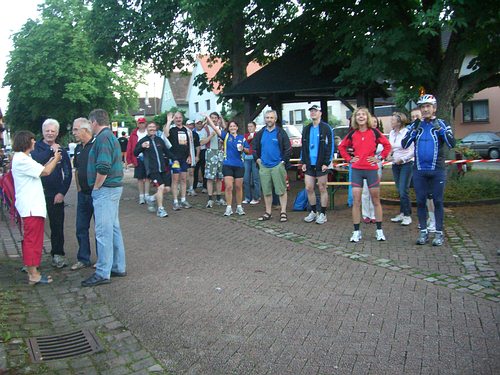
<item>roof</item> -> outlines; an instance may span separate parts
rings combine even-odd
[[[313,69],[315,63],[309,49],[305,50],[288,52],[281,57],[273,61],[249,77],[225,92],[223,96],[234,97],[252,96],[263,97],[278,94],[289,99],[295,96],[301,97],[300,101],[305,101],[304,97],[321,97],[340,98],[334,94],[344,85],[333,81],[339,76],[340,68],[333,66],[323,66],[320,72]],[[378,86],[377,88],[367,91],[374,91],[372,96],[386,96]]]
[[[218,58],[212,59],[207,55],[199,55],[198,58],[203,70],[207,75],[207,79],[210,80],[215,76],[223,65],[222,61]],[[262,66],[256,62],[253,61],[248,64],[246,69],[247,77],[252,75],[256,72],[262,68]],[[219,84],[215,84],[212,92],[217,95],[221,92],[223,87]]]
[[[177,105],[188,105],[187,96],[191,75],[191,73],[171,72],[168,78],[169,83],[172,93],[174,99]]]

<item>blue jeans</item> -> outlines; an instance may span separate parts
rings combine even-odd
[[[403,164],[393,164],[392,169],[394,180],[399,194],[400,200],[400,213],[403,213],[404,216],[411,216],[411,204],[409,196],[409,189],[412,176],[413,166],[413,161]]]
[[[76,227],[76,235],[79,247],[77,255],[77,260],[84,264],[89,265],[91,264],[90,258],[91,250],[90,245],[89,232],[90,224],[94,211],[92,196],[89,194],[85,194],[81,192],[77,192],[77,204]]]
[[[244,162],[245,171],[244,176],[244,187],[245,199],[249,201],[254,200],[260,200],[261,196],[261,190],[259,172],[255,161],[252,157],[252,159],[245,159]]]
[[[443,227],[444,213],[444,192],[446,180],[446,171],[442,169],[431,171],[420,171],[414,168],[413,175],[413,180],[417,203],[417,211],[420,227],[421,228],[427,228],[427,216],[426,201],[429,194],[432,194],[435,209],[436,231],[442,231]]]
[[[126,271],[125,254],[125,250],[119,220],[119,201],[124,187],[102,187],[97,190],[93,190],[92,195],[94,210],[95,231],[97,246],[97,254],[96,275],[109,280],[111,271],[121,273]]]

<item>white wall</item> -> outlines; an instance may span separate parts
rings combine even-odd
[[[194,120],[201,116],[201,113],[210,113],[215,111],[220,113],[222,109],[222,105],[217,102],[218,97],[211,91],[205,91],[200,95],[198,94],[200,89],[193,84],[195,77],[203,72],[202,66],[198,60],[191,76],[188,92],[188,97],[189,109],[187,115],[189,119]],[[207,100],[211,101],[210,102],[210,109],[207,109]],[[194,103],[198,103],[198,112],[196,109],[196,104]]]
[[[315,104],[320,106],[320,101],[313,101],[311,102],[291,103],[287,103],[283,104],[283,112],[282,116],[283,120],[289,124],[296,125],[301,128],[303,122],[309,118],[308,108]],[[339,101],[328,101],[327,106],[331,108],[331,114],[341,121],[343,125],[348,125],[346,117],[346,113],[347,107]],[[290,116],[290,111],[298,111],[302,113],[304,117],[301,124],[298,120],[295,115],[292,122]]]

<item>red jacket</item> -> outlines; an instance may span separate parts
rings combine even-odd
[[[342,157],[349,163],[352,157],[347,150],[349,148],[353,148],[353,155],[359,157],[358,161],[352,164],[352,168],[356,169],[377,170],[378,168],[378,164],[373,164],[367,161],[368,156],[369,157],[375,156],[377,147],[378,144],[382,144],[384,148],[380,155],[382,159],[385,159],[389,154],[391,150],[391,146],[389,140],[377,129],[369,128],[363,132],[359,130],[351,130],[342,141],[339,145],[338,148]]]
[[[134,150],[136,145],[138,141],[138,136],[137,134],[138,128],[137,128],[132,131],[132,132],[129,138],[127,146],[126,155],[126,160],[127,164],[133,164],[135,168],[136,166],[137,168],[138,162],[136,157],[134,154]]]

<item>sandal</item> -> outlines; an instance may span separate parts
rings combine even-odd
[[[39,284],[41,285],[45,285],[51,283],[53,280],[51,276],[43,275],[41,275],[40,279],[37,281],[29,280],[29,285],[33,285],[34,286]]]
[[[269,213],[265,212],[262,216],[258,218],[258,221],[266,221],[271,219],[272,215]]]
[[[286,222],[288,221],[287,214],[283,212],[280,215],[280,222]]]

